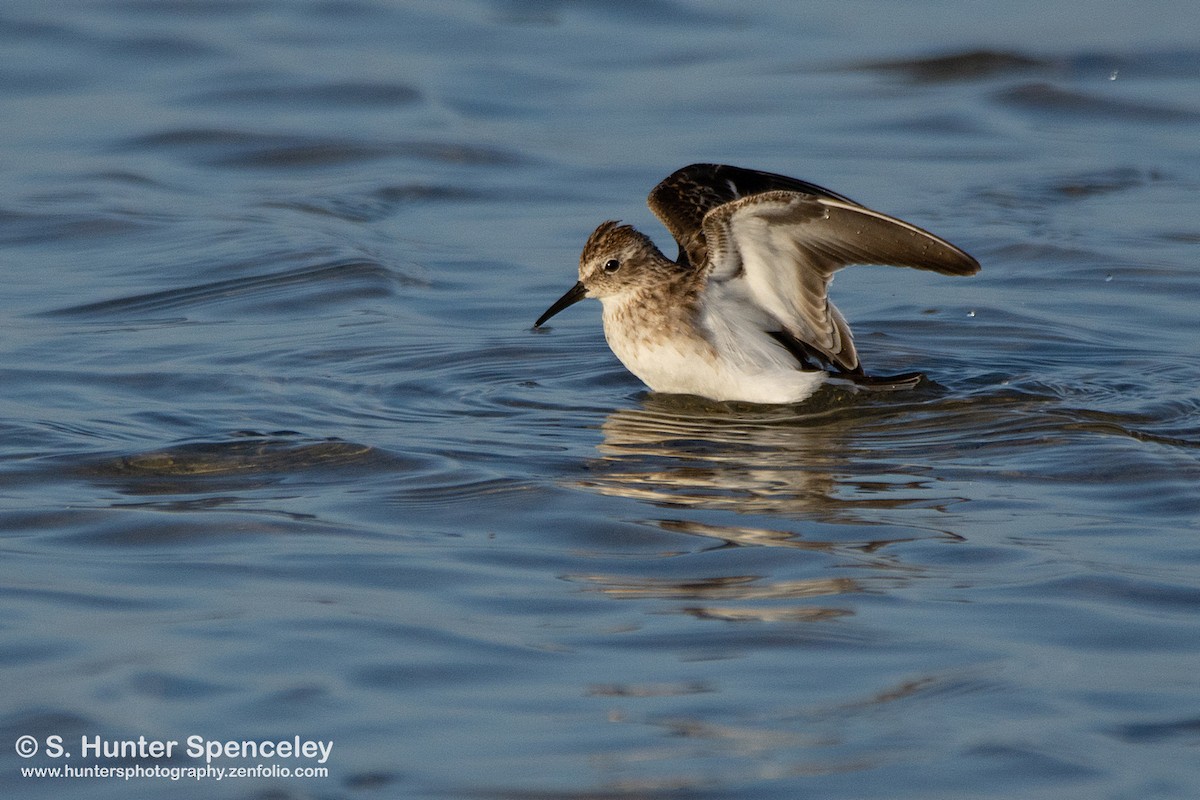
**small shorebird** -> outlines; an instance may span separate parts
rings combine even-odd
[[[794,403],[806,399],[827,379],[880,389],[913,388],[924,376],[920,373],[872,377],[863,372],[845,319],[828,299],[827,290],[835,271],[852,264],[884,264],[911,267],[955,276],[978,273],[979,262],[963,251],[923,229],[872,210],[827,189],[790,177],[723,165],[697,164],[675,171],[651,191],[647,203],[677,241],[678,257],[670,261],[643,233],[614,221],[603,222],[588,238],[580,258],[579,281],[534,322],[535,329],[566,307],[588,297],[602,301],[605,338],[613,352],[632,373],[655,392],[693,394],[720,401]]]

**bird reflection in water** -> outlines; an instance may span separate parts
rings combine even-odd
[[[602,425],[603,440],[597,448],[601,456],[590,465],[593,475],[579,485],[602,493],[646,501],[668,507],[686,507],[786,517],[824,523],[870,526],[882,524],[892,509],[915,507],[939,507],[958,501],[955,497],[932,498],[930,468],[911,461],[896,462],[886,454],[864,446],[860,431],[890,424],[888,407],[844,403],[845,395],[830,392],[826,404],[799,408],[717,404],[697,398],[653,394],[644,398],[640,407],[613,411]],[[732,542],[743,544],[786,544],[795,534],[752,528],[734,528]],[[680,520],[670,524],[681,530],[693,524]],[[703,536],[708,525],[698,524],[695,531]],[[920,535],[946,533],[937,527]]]
[[[772,547],[812,552],[801,568],[818,573],[808,578],[793,578],[797,562],[790,562],[788,578],[754,574],[653,577],[644,574],[570,576],[593,590],[618,599],[652,599],[677,601],[671,611],[705,619],[733,622],[800,623],[829,620],[854,614],[851,604],[830,604],[829,598],[893,589],[922,570],[886,550],[893,544],[927,538],[961,538],[939,526],[943,507],[955,498],[931,498],[933,481],[923,466],[893,461],[855,440],[861,427],[887,425],[893,413],[883,406],[847,405],[845,397],[832,393],[826,406],[805,405],[804,409],[716,404],[693,397],[647,395],[639,407],[614,411],[602,425],[603,440],[581,488],[678,511],[645,522],[660,529],[715,543],[700,549]],[[896,524],[895,509],[915,509],[904,525]],[[731,558],[720,562],[736,569],[742,560]],[[708,571],[716,561],[705,560]],[[831,578],[830,568],[842,573]]]

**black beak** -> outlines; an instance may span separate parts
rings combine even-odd
[[[574,286],[555,302],[538,318],[533,327],[538,328],[553,316],[570,306],[584,299],[587,294],[587,289],[582,282],[577,282]]]

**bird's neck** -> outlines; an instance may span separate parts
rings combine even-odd
[[[681,335],[693,330],[699,303],[699,291],[687,286],[691,276],[677,272],[649,285],[632,288],[625,292],[602,299],[604,325],[610,342],[614,336],[637,341],[644,338],[657,338],[663,335]]]

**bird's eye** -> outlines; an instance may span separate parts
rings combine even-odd
[[[616,259],[610,259],[604,263],[603,268],[605,272],[612,273],[616,271],[620,268],[620,261]]]

